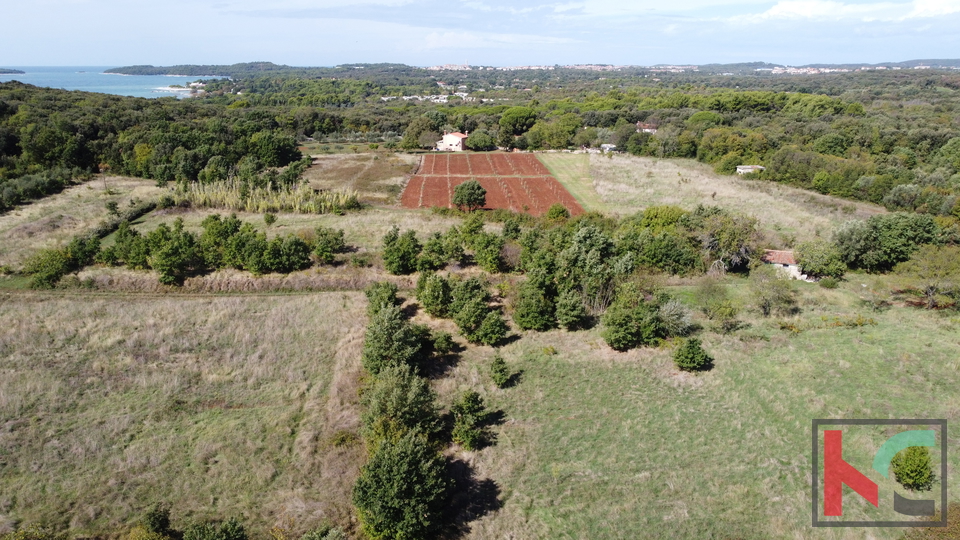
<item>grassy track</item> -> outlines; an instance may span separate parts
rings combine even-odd
[[[542,153],[536,155],[540,160],[550,171],[553,176],[569,191],[585,210],[603,212],[609,211],[607,205],[595,190],[589,169],[589,156],[584,154],[548,154]]]

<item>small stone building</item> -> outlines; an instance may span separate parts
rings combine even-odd
[[[436,149],[440,151],[461,151],[465,150],[465,141],[468,137],[468,134],[457,132],[445,133],[442,140],[437,142]]]

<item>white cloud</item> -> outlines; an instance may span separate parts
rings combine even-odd
[[[828,21],[882,22],[900,22],[911,19],[938,17],[960,12],[960,0],[915,0],[907,2],[846,3],[834,0],[781,0],[762,13],[743,15],[730,18],[732,22],[756,23],[774,20],[798,21],[805,20]]]
[[[934,17],[956,13],[960,12],[960,0],[914,0],[912,3],[913,9],[907,16],[907,18],[919,18]]]
[[[573,39],[532,35],[483,33],[475,32],[452,32],[435,30],[424,34],[420,40],[420,49],[426,50],[435,49],[474,49],[497,48],[513,48],[518,45],[552,45],[574,43]]]

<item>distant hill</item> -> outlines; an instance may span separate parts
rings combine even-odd
[[[0,68],[0,75],[15,74],[25,74],[25,72],[20,70]]]
[[[230,65],[182,65],[163,67],[148,65],[129,66],[109,69],[104,72],[108,73],[128,75],[171,75],[194,76],[229,76],[291,71],[299,68],[274,64],[270,62],[250,62]]]

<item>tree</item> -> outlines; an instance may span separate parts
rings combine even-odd
[[[385,367],[376,377],[372,386],[363,392],[361,402],[363,409],[361,417],[364,438],[372,448],[386,441],[395,441],[412,431],[416,431],[428,437],[434,436],[439,428],[439,417],[435,402],[436,398],[427,380],[416,375],[409,364]]]
[[[512,376],[502,356],[499,353],[495,355],[490,368],[491,374],[491,378],[496,386],[499,388],[505,388],[509,383],[512,377]]]
[[[898,213],[873,216],[866,221],[847,221],[834,233],[834,241],[847,265],[854,268],[861,268],[871,272],[882,272],[890,270],[893,266],[908,259],[922,245],[932,243],[936,240],[938,228],[931,215],[898,212]]]
[[[480,232],[472,237],[472,242],[474,250],[474,258],[478,265],[484,270],[490,273],[499,273],[503,267],[503,261],[501,255],[502,250],[505,244],[503,237],[490,233]]]
[[[344,251],[346,247],[344,236],[344,231],[321,226],[316,228],[315,235],[316,238],[313,251],[321,264],[332,264],[334,260],[335,255]]]
[[[532,108],[519,106],[507,109],[502,115],[499,121],[500,130],[501,134],[508,134],[514,136],[518,136],[523,134],[531,128],[536,123],[537,117],[536,112]]]
[[[450,285],[447,279],[442,276],[435,274],[425,274],[420,278],[423,282],[422,288],[420,285],[420,280],[418,280],[418,289],[417,293],[418,299],[426,312],[431,315],[438,317],[446,317],[449,313],[449,309],[452,298]]]
[[[550,206],[545,216],[547,220],[554,221],[561,221],[570,218],[570,212],[560,203],[555,203]]]
[[[353,502],[358,511],[363,531],[372,538],[401,540],[427,538],[436,533],[440,526],[447,496],[453,484],[447,472],[445,461],[421,433],[410,432],[396,442],[388,441],[378,447],[362,469],[353,490]]]
[[[402,304],[402,300],[397,297],[398,288],[395,284],[388,282],[375,282],[367,287],[364,292],[368,300],[367,315],[372,317],[385,307],[395,307]]]
[[[461,445],[465,450],[477,450],[487,442],[488,436],[484,426],[488,413],[481,397],[476,391],[468,390],[462,394],[452,406],[450,411],[454,420],[454,424],[451,435],[454,443]]]
[[[805,242],[798,245],[795,254],[799,266],[802,272],[817,277],[823,277],[842,278],[846,270],[846,265],[843,261],[841,253],[833,244],[823,240],[814,240],[809,242]]]
[[[472,212],[486,205],[486,191],[477,180],[470,180],[456,186],[454,190],[453,204],[462,210],[466,208],[466,211]]]
[[[891,466],[897,481],[906,488],[913,491],[925,491],[930,489],[934,481],[934,475],[931,464],[930,452],[927,447],[919,446],[911,446],[895,455],[891,462]]]
[[[556,303],[556,315],[557,323],[562,327],[568,330],[574,330],[582,327],[586,320],[587,314],[582,297],[579,293],[573,290],[565,290],[558,295]]]
[[[513,306],[513,319],[520,330],[528,330],[545,331],[555,326],[555,310],[553,301],[544,290],[529,282],[525,282],[519,288],[517,296]]]
[[[406,364],[411,364],[419,359],[423,351],[424,342],[421,335],[409,322],[405,320],[397,306],[383,306],[381,310],[371,317],[366,333],[362,354],[362,362],[365,369],[375,375],[387,367]]]
[[[684,339],[680,346],[675,351],[673,356],[676,366],[680,369],[686,371],[696,371],[708,369],[712,366],[712,359],[703,349],[700,340],[695,338]]]
[[[895,273],[906,279],[908,283],[918,288],[924,294],[927,309],[931,309],[950,304],[960,300],[960,246],[943,246],[925,245],[913,254],[910,260],[899,264],[894,269]]]
[[[417,266],[417,260],[422,248],[416,237],[415,231],[409,230],[399,236],[397,227],[395,227],[384,237],[384,251],[383,255],[384,265],[388,272],[397,275],[405,275],[414,272]]]
[[[473,341],[488,346],[496,346],[508,336],[509,328],[499,309],[492,309],[487,313],[478,329],[473,336]]]
[[[496,142],[492,136],[485,131],[473,131],[466,140],[466,145],[470,150],[479,151],[487,151],[496,150]]]
[[[763,316],[767,317],[775,312],[782,315],[788,314],[795,309],[796,300],[794,291],[788,279],[783,278],[776,268],[769,267],[769,265],[763,265],[752,270],[750,274],[750,284],[753,296],[757,306]]]

